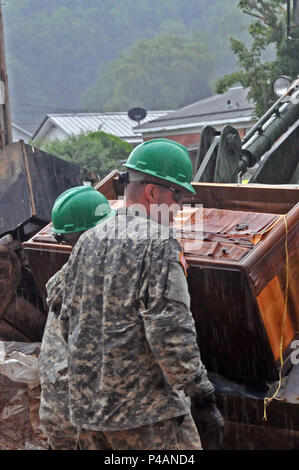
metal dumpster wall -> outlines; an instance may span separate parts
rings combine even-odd
[[[84,181],[96,182],[96,176],[76,165],[37,149],[20,141],[7,146],[0,153],[0,235],[14,230],[18,227],[32,219],[40,222],[40,226],[47,223],[51,220],[51,213],[55,198],[65,190],[74,186],[82,185]]]

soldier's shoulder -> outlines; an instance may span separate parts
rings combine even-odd
[[[172,260],[177,260],[179,255],[183,251],[177,239],[170,234],[170,236],[166,237],[161,236],[153,237],[151,241],[151,247],[156,257],[165,256]]]

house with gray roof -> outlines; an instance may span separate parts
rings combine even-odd
[[[191,151],[197,149],[202,129],[207,125],[212,126],[217,130],[222,130],[225,125],[230,125],[237,129],[241,138],[245,135],[248,130],[254,125],[257,120],[254,115],[255,106],[247,97],[249,89],[240,86],[231,88],[226,93],[211,96],[177,110],[172,111],[148,122],[134,127],[135,132],[142,135],[144,141],[155,138],[168,138],[178,142],[186,146]]]
[[[72,135],[76,135],[100,130],[118,137],[122,140],[126,141],[132,145],[136,145],[142,142],[142,135],[137,131],[132,131],[137,122],[130,120],[127,112],[108,112],[104,113],[83,113],[61,114],[47,114],[45,118],[33,135],[33,142],[46,141],[50,141],[56,139],[64,140]],[[143,123],[146,123],[153,119],[160,118],[169,111],[148,111]]]
[[[26,143],[30,143],[29,142],[32,138],[32,133],[15,123],[13,122],[11,123],[12,133],[12,141],[15,142],[21,140],[22,140]]]

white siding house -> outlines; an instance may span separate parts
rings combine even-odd
[[[15,142],[21,140],[22,140],[26,143],[27,143],[32,139],[33,135],[33,134],[14,123],[11,124],[12,130],[12,141]]]
[[[109,134],[116,136],[125,141],[134,145],[142,142],[142,138],[141,134],[132,130],[138,124],[129,118],[126,112],[90,113],[68,114],[48,114],[34,134],[33,139],[34,142],[43,141],[50,141],[56,138],[62,140],[72,135],[79,135],[77,134],[101,130]],[[147,122],[160,117],[169,111],[148,111],[146,117],[142,122]]]

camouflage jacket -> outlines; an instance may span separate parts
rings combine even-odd
[[[62,336],[58,316],[62,303],[64,279],[64,267],[47,282],[47,302],[49,309],[48,316],[42,340],[41,349],[38,360],[38,364],[41,387],[40,412],[41,423],[47,428],[48,423],[66,424],[69,420],[68,389],[67,358],[67,346]]]
[[[186,278],[180,259],[181,248],[172,231],[158,224],[142,213],[136,214],[132,208],[120,208],[115,217],[83,234],[73,250],[65,269],[65,294],[60,317],[62,332],[68,343],[69,357],[69,385],[71,422],[78,428],[109,431],[138,427],[185,414],[189,411],[189,401],[185,394],[202,393],[213,389],[201,360],[196,338],[194,321],[190,311],[190,300]]]

